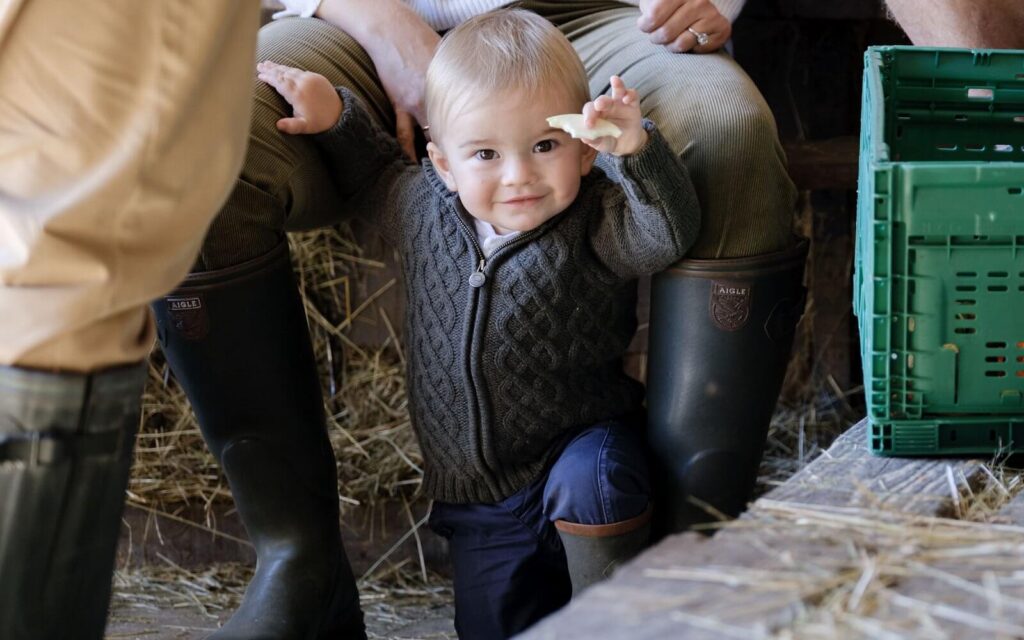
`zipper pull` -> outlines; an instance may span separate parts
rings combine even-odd
[[[486,278],[484,272],[485,259],[481,259],[476,271],[471,274],[468,281],[470,286],[474,288],[478,288],[484,285]]]

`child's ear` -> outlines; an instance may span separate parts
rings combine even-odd
[[[436,172],[448,189],[454,192],[458,191],[455,181],[450,169],[450,165],[446,156],[439,146],[432,142],[427,143],[427,150],[429,158]]]
[[[590,146],[581,142],[580,144],[583,146],[583,152],[581,158],[581,163],[580,172],[581,176],[585,176],[590,173],[597,156],[597,150]]]

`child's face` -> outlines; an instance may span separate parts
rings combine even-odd
[[[546,121],[547,117],[558,114],[579,112],[580,108],[563,91],[536,96],[518,95],[511,91],[472,102],[450,118],[442,130],[440,139],[428,146],[431,159],[438,173],[449,189],[457,192],[464,207],[473,217],[492,224],[500,233],[531,230],[566,209],[574,200],[579,190],[580,178],[590,171],[597,152],[559,129],[551,128]]]

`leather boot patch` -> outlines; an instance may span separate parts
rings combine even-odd
[[[170,318],[173,330],[187,340],[198,340],[204,338],[209,331],[209,322],[203,300],[200,296],[189,296],[185,297],[170,297],[166,299]]]
[[[714,324],[719,328],[726,331],[736,331],[743,327],[748,321],[750,316],[752,293],[752,287],[751,283],[726,282],[712,281],[709,314]]]

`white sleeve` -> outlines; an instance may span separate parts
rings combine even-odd
[[[746,1],[747,0],[711,0],[712,4],[714,4],[721,14],[727,18],[733,24],[740,13]]]

